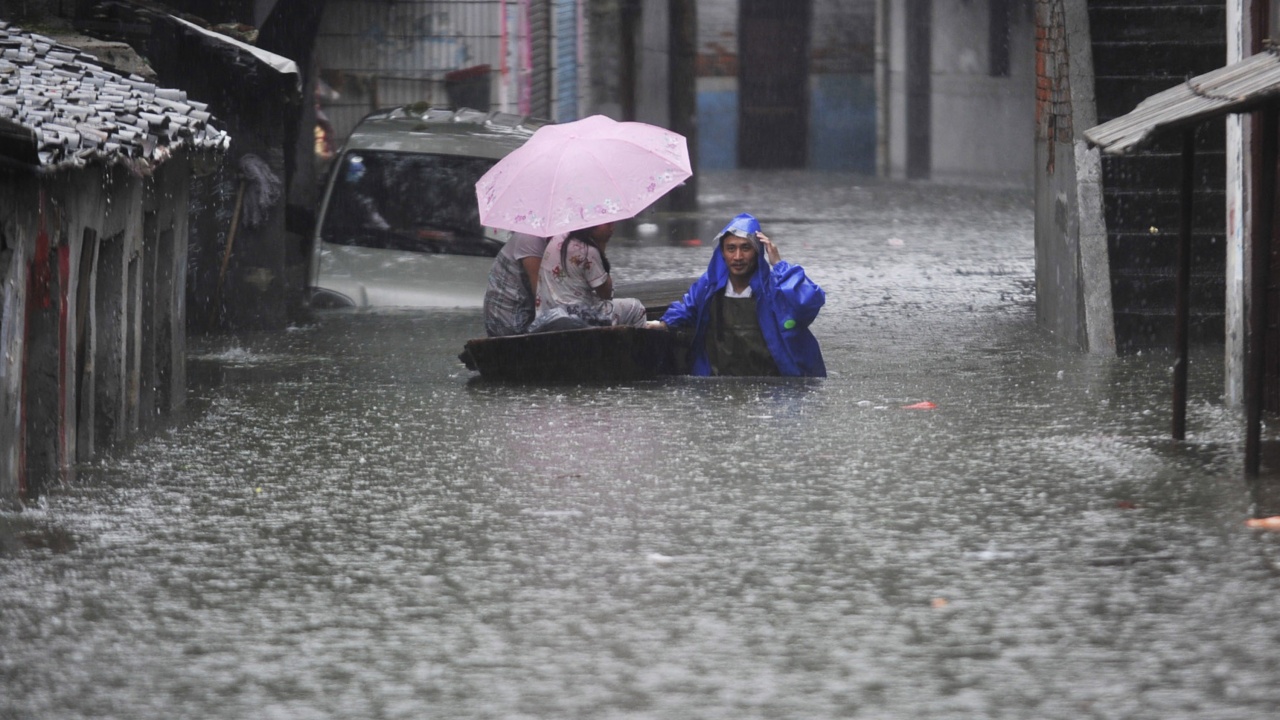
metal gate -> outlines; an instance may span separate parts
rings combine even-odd
[[[376,109],[421,102],[442,106],[463,104],[564,120],[577,117],[581,35],[584,31],[580,0],[397,0],[328,0],[316,43],[315,64],[319,76],[334,92],[319,99],[338,139],[344,138],[361,118]]]

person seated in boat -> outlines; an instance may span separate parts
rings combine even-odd
[[[486,334],[490,337],[507,336],[525,333],[535,317],[535,300],[543,254],[550,239],[517,232],[506,243],[495,259],[488,277],[488,284],[483,303]]]
[[[659,321],[668,328],[693,328],[690,350],[690,374],[697,375],[826,377],[826,370],[819,344],[809,328],[825,301],[825,292],[807,277],[802,267],[785,262],[773,241],[762,233],[757,218],[745,213],[733,218],[716,238],[717,247],[704,274],[696,280],[681,300],[673,303]]]
[[[614,226],[611,222],[578,230],[552,238],[546,247],[540,267],[536,298],[537,316],[529,332],[576,327],[612,325],[643,327],[646,321],[644,305],[635,298],[613,298],[613,283],[606,251]]]

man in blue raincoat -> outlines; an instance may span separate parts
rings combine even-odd
[[[683,297],[669,307],[660,322],[670,328],[694,328],[690,354],[690,371],[692,375],[781,376],[825,377],[826,370],[818,342],[808,328],[825,302],[825,292],[807,277],[802,267],[783,261],[776,246],[760,230],[760,225],[752,215],[743,213],[734,218],[717,237],[717,247],[704,274],[698,278]]]

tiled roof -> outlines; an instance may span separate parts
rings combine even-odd
[[[97,58],[42,35],[27,32],[0,20],[0,141],[0,155],[43,171],[85,166],[89,162],[127,163],[143,171],[163,162],[178,147],[226,149],[230,142],[229,134],[214,127],[206,105],[188,98],[183,90],[160,88],[137,75],[123,76],[104,67]]]

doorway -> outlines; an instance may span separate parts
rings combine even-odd
[[[741,0],[739,20],[739,113],[737,155],[739,167],[765,169],[804,168],[808,163],[809,131],[809,63],[810,33],[813,11],[812,0]]]

